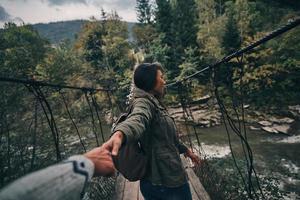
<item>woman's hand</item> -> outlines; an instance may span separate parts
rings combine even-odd
[[[190,158],[194,164],[194,165],[198,166],[196,165],[200,165],[201,161],[201,159],[189,149],[188,149],[186,153],[184,154],[185,156]]]
[[[121,146],[123,141],[124,135],[121,131],[116,131],[109,140],[102,145],[104,148],[110,152],[111,152],[111,155],[114,156],[118,155],[118,152]]]

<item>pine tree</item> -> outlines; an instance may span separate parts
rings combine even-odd
[[[232,13],[229,13],[228,16],[227,22],[225,28],[225,32],[222,39],[222,45],[226,54],[232,53],[233,51],[238,49],[241,45],[241,40],[239,31],[237,25],[237,23]]]
[[[103,65],[103,54],[102,47],[104,43],[103,40],[103,31],[100,26],[95,24],[96,25],[92,31],[88,34],[87,39],[85,42],[84,46],[85,50],[84,56],[86,61],[91,63],[92,66],[96,68],[101,68]]]
[[[137,0],[137,7],[136,5],[137,15],[138,21],[143,24],[148,24],[152,23],[152,10],[151,5],[149,1],[150,0]]]
[[[197,17],[196,10],[196,5],[194,0],[156,0],[156,6],[157,4],[155,15],[156,25],[158,33],[160,33],[162,43],[162,46],[166,45],[170,48],[168,53],[167,51],[168,63],[166,67],[169,71],[170,77],[168,78],[173,79],[180,74],[179,66],[183,61],[184,50],[190,47],[193,48],[197,47],[197,41],[196,43],[197,33],[196,21]]]
[[[198,46],[197,43],[197,32],[196,21],[197,17],[196,10],[196,5],[194,0],[177,0],[174,4],[173,12],[174,14],[173,20],[174,20],[173,26],[173,30],[175,35],[175,44],[173,50],[173,54],[174,64],[175,66],[179,66],[183,61],[182,55],[184,55],[184,53],[185,49],[190,48],[195,48]],[[179,70],[175,74],[177,77],[179,74]]]
[[[160,40],[161,44],[160,45],[161,47],[165,47],[165,51],[164,51],[166,59],[165,60],[165,67],[167,70],[168,78],[172,80],[173,79],[174,79],[179,72],[178,63],[177,61],[179,56],[177,57],[174,50],[177,44],[175,38],[175,33],[173,28],[174,26],[173,13],[172,6],[170,0],[156,0],[156,5],[155,15],[156,27],[158,34],[159,32]]]
[[[234,16],[234,12],[230,11],[227,11],[227,15],[228,15],[226,24],[225,25],[225,32],[222,39],[222,46],[226,55],[232,53],[240,48],[241,44],[241,40],[239,31],[236,20],[235,20]],[[220,78],[227,87],[231,90],[233,89],[233,81],[234,77],[233,76],[235,70],[236,72],[237,63],[233,61],[229,62],[224,64],[225,65],[220,66]]]
[[[174,36],[172,30],[173,19],[172,16],[172,9],[169,0],[156,0],[156,3],[157,7],[155,13],[156,27],[158,31],[158,32],[163,34],[162,42],[168,45],[168,46],[172,46],[172,45],[174,41]]]
[[[103,8],[101,8],[101,20],[105,22],[107,19],[107,14]]]
[[[175,4],[174,13],[174,26],[176,33],[178,41],[183,48],[184,49],[188,47],[195,47],[197,43],[196,42],[197,35],[196,18],[197,17],[196,10],[196,5],[194,0],[177,0],[177,3]]]

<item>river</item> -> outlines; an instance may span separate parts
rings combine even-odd
[[[300,199],[300,177],[299,173],[300,161],[300,157],[299,153],[300,147],[300,135],[289,136],[278,134],[272,134],[259,130],[253,131],[255,130],[246,129],[248,142],[252,150],[254,159],[254,166],[260,177],[269,177],[274,187],[282,194],[284,199]],[[207,128],[196,128],[202,148],[204,151],[206,156],[211,160],[218,158],[224,159],[228,159],[231,155],[228,141],[228,137],[224,125]],[[243,155],[243,149],[239,138],[234,133],[230,133],[232,148],[237,156]],[[193,144],[197,146],[196,136],[192,138]],[[193,132],[190,127],[191,134]]]

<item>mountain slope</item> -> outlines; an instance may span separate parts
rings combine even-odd
[[[41,23],[32,25],[40,34],[43,37],[49,40],[51,44],[57,44],[62,41],[65,40],[69,40],[72,42],[75,40],[76,36],[79,32],[80,31],[82,26],[88,20],[74,20],[70,21],[52,22],[47,24]],[[132,31],[132,27],[133,27],[135,23],[127,22],[128,26],[129,34],[129,38],[127,38],[131,41],[133,41]]]
[[[80,30],[82,26],[86,21],[84,20],[75,20],[71,21],[53,22],[46,24],[42,23],[32,25],[40,34],[40,35],[49,40],[52,44],[56,44],[62,41],[67,39],[73,41],[74,41],[75,37],[75,36]]]

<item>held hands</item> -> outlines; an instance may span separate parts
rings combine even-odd
[[[84,156],[91,160],[94,164],[95,167],[94,172],[94,176],[112,176],[115,172],[115,168],[113,163],[112,156],[116,156],[118,154],[119,148],[120,148],[124,137],[122,132],[117,130],[111,138],[100,147],[95,148],[88,152],[84,154]]]
[[[189,149],[188,149],[186,153],[184,155],[185,157],[189,157],[192,161],[194,164],[195,165],[197,166],[201,164],[201,159]]]
[[[95,169],[94,170],[94,176],[111,176],[114,174],[115,170],[111,156],[110,152],[102,146],[100,147],[95,148],[88,152],[84,154],[84,156],[91,160],[94,164]]]

